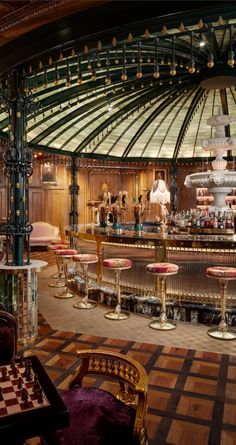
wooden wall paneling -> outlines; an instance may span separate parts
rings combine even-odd
[[[67,209],[66,200],[68,195],[65,189],[61,189],[59,188],[55,189],[51,188],[52,189],[48,188],[44,190],[44,203],[45,221],[50,223],[59,227],[62,237],[64,234],[64,228],[66,224],[66,217]]]
[[[178,172],[177,176],[178,190],[178,211],[191,209],[192,208],[196,208],[197,203],[196,196],[196,188],[192,187],[191,188],[187,188],[184,184],[185,178],[187,175],[192,173],[197,170],[197,168],[186,164],[178,164]]]
[[[29,220],[31,223],[44,220],[43,203],[43,193],[41,188],[30,187],[29,192]]]

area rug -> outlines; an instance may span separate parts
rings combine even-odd
[[[142,363],[149,375],[148,410],[146,418],[149,440],[149,445],[236,445],[236,356],[224,354],[206,352],[144,343],[93,336],[70,332],[53,331],[41,315],[40,318],[39,336],[33,345],[24,352],[28,355],[35,354],[39,357],[45,368],[58,390],[65,388],[79,365],[76,353],[78,349],[101,348],[120,352],[132,357]],[[94,379],[90,378],[92,384],[107,389],[112,390],[112,384],[108,381],[99,382]]]

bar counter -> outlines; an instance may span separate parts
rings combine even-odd
[[[236,266],[236,235],[224,233],[215,234],[190,234],[186,233],[170,234],[163,234],[158,232],[159,228],[154,226],[145,226],[143,232],[138,233],[129,228],[117,234],[111,227],[103,228],[95,226],[84,226],[80,225],[77,231],[72,231],[67,227],[66,234],[71,237],[81,252],[97,252],[99,259],[96,270],[96,279],[99,287],[113,285],[113,276],[111,272],[102,267],[102,259],[110,257],[120,257],[132,259],[133,268],[123,272],[121,276],[122,292],[137,298],[137,305],[141,312],[147,312],[152,314],[153,310],[143,306],[148,300],[153,302],[154,286],[153,277],[146,273],[146,264],[157,261],[166,261],[175,263],[179,265],[179,273],[168,280],[168,286],[167,290],[169,301],[180,306],[187,305],[191,313],[186,318],[186,313],[181,315],[182,319],[195,322],[198,317],[196,312],[201,308],[213,308],[218,314],[220,301],[218,284],[215,280],[211,280],[206,277],[206,267],[215,265]],[[236,308],[236,284],[233,280],[229,285],[228,292],[228,304],[231,309],[228,316],[232,318],[232,323],[236,322],[236,309],[234,312],[234,305]],[[207,318],[207,314],[203,317]]]

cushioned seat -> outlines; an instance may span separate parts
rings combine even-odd
[[[82,361],[77,373],[73,378],[68,390],[62,392],[61,394],[70,414],[70,427],[45,436],[46,443],[52,445],[147,445],[147,439],[145,423],[145,416],[147,407],[146,402],[148,383],[147,373],[141,364],[132,358],[118,352],[98,350],[84,350],[78,351],[78,356]],[[116,396],[102,389],[88,386],[88,381],[86,387],[82,387],[83,378],[88,376],[95,377],[96,381],[101,383],[98,377],[112,380],[111,388],[117,388],[118,393]]]
[[[96,388],[79,388],[65,391],[61,394],[64,401],[69,410],[70,416],[70,427],[56,432],[53,437],[55,444],[66,445],[110,445],[133,444],[133,433],[135,414],[134,408],[127,406],[122,402],[118,400],[111,394],[106,391]]]
[[[78,254],[72,257],[73,261],[81,263],[91,264],[93,263],[97,263],[98,261],[98,255],[94,254]]]
[[[151,263],[146,266],[146,270],[151,273],[162,274],[173,274],[177,273],[179,268],[178,265],[171,263]]]
[[[208,267],[206,271],[207,275],[217,278],[226,278],[231,279],[229,278],[235,279],[236,277],[236,268],[232,267],[216,266],[212,267]]]
[[[12,359],[16,356],[17,344],[17,325],[16,321],[12,315],[5,311],[0,310],[0,362],[8,361]]]
[[[132,267],[132,263],[131,260],[122,258],[111,258],[107,259],[104,259],[103,262],[103,266],[107,268],[116,269],[123,269],[130,268]]]
[[[30,236],[30,246],[46,246],[53,241],[56,241],[60,242],[60,234],[59,227],[53,225],[43,221],[33,222],[32,225],[33,229]]]
[[[55,254],[60,256],[67,257],[74,257],[72,256],[76,255],[77,251],[76,249],[71,249],[63,247],[60,246],[58,250],[57,248],[55,251]]]

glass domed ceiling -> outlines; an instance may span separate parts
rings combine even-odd
[[[201,147],[201,140],[212,137],[211,128],[205,124],[208,117],[217,113],[219,108],[226,114],[230,114],[234,117],[235,123],[226,129],[226,136],[236,136],[236,72],[234,61],[234,53],[236,29],[236,6],[223,9],[220,17],[213,9],[201,14],[195,11],[182,23],[180,13],[136,23],[131,23],[125,39],[124,32],[129,28],[110,30],[93,40],[64,44],[63,51],[53,48],[41,57],[36,57],[24,66],[29,90],[42,105],[36,115],[28,117],[28,142],[38,149],[48,149],[63,153],[72,152],[79,156],[89,157],[139,159],[161,159],[194,158],[207,156]],[[0,131],[6,134],[8,125],[7,116],[3,111],[0,115]],[[204,79],[222,77],[220,86],[204,86]]]

